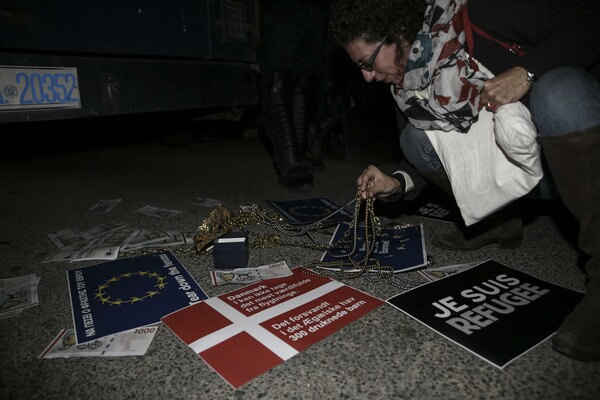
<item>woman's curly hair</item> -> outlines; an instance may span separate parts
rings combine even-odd
[[[368,43],[378,41],[387,36],[386,43],[395,42],[399,45],[405,39],[410,45],[414,40],[417,33],[422,28],[424,12],[426,7],[426,0],[336,0],[331,11],[330,30],[334,40],[339,45],[344,46],[358,39],[362,40]]]

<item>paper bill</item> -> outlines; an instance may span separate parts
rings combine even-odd
[[[87,246],[99,247],[104,246],[121,246],[129,240],[139,234],[139,230],[135,228],[124,227],[120,229],[111,231],[101,236],[91,239]]]
[[[119,251],[119,246],[87,246],[72,254],[69,261],[71,262],[93,260],[114,260],[118,257]]]
[[[481,263],[482,262],[473,262],[471,263],[457,264],[453,265],[438,267],[429,268],[417,271],[423,276],[430,281],[434,281],[457,273],[473,267]]]
[[[38,285],[39,279],[34,273],[28,275],[14,278],[0,279],[0,315],[7,317],[17,315],[22,309],[34,306],[38,304]]]
[[[111,232],[123,229],[127,227],[127,225],[116,221],[105,223],[89,229],[80,233],[89,240],[99,237],[103,236]]]
[[[158,329],[158,325],[150,325],[111,335],[106,336],[93,341],[77,345],[73,329],[62,329],[56,337],[51,343],[38,357],[41,358],[93,357],[143,356],[146,353]]]
[[[166,241],[165,245],[181,245],[188,244],[193,242],[193,235],[188,232],[174,231],[170,231],[170,230],[166,232],[172,237],[171,241]]]
[[[139,234],[131,238],[121,247],[121,251],[130,251],[137,250],[143,248],[150,247],[154,242],[158,242],[170,239],[171,237],[167,232],[163,231],[157,231],[141,230]]]
[[[223,201],[214,199],[197,197],[197,198],[191,200],[192,203],[198,205],[206,207],[214,207],[220,204],[221,204],[225,203]]]
[[[230,284],[245,284],[264,280],[291,276],[292,272],[284,260],[273,264],[270,264],[253,268],[239,268],[231,270],[217,270],[211,271],[211,279],[214,286]]]
[[[96,213],[103,213],[105,214],[110,212],[117,205],[123,200],[121,199],[102,199],[99,201],[94,205],[90,208],[89,212]]]
[[[126,252],[135,251],[147,248],[166,247],[178,246],[193,243],[193,234],[177,231],[162,231],[158,232],[153,232],[145,237],[151,237],[151,239],[147,240],[143,237],[139,240],[136,236],[130,241],[121,247],[121,252]]]
[[[176,210],[164,209],[148,205],[134,211],[145,215],[164,219],[168,219],[181,214],[181,211]]]
[[[4,319],[22,315],[21,314],[22,310],[23,309],[15,309],[17,310],[13,310],[6,312],[4,312],[0,313],[0,319]]]
[[[47,234],[51,240],[57,247],[61,248],[79,244],[83,244],[87,243],[87,238],[81,233],[75,229],[69,228],[50,233]]]
[[[87,240],[85,243],[64,247],[55,252],[51,254],[42,261],[42,263],[61,262],[70,262],[77,253],[81,251],[88,243]]]
[[[139,233],[139,230],[131,228],[125,228],[117,230],[113,230],[103,235],[92,240],[84,247],[75,253],[70,260],[72,262],[90,260],[113,260],[117,258],[120,250],[120,246]]]
[[[85,242],[78,242],[72,245],[63,247],[43,260],[42,263],[57,262],[68,262],[90,260],[115,260],[118,256],[120,247],[131,238],[136,236],[139,232],[137,229],[128,227],[124,224],[116,222],[109,222],[81,232],[81,235],[85,238]]]

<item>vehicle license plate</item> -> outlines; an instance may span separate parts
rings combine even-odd
[[[62,67],[58,68],[50,67],[0,66],[0,111],[32,110],[45,109],[81,108],[78,77],[76,68]]]

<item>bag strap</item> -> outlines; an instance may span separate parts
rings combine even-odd
[[[473,59],[473,52],[474,46],[472,29],[470,20],[468,16],[467,4],[465,4],[462,9],[463,25],[464,30],[467,44],[467,49],[469,66],[475,71],[479,70],[477,63]]]
[[[468,49],[469,52],[473,57],[474,53],[473,30],[479,35],[486,39],[494,42],[498,44],[517,56],[521,57],[525,56],[526,52],[516,43],[509,44],[491,36],[491,35],[471,22],[468,16],[467,4],[465,4],[463,12],[463,21],[465,32]]]

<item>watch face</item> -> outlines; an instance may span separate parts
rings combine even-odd
[[[527,75],[526,82],[529,87],[533,87],[536,81],[536,79],[535,74],[531,73],[532,72],[527,71]]]

